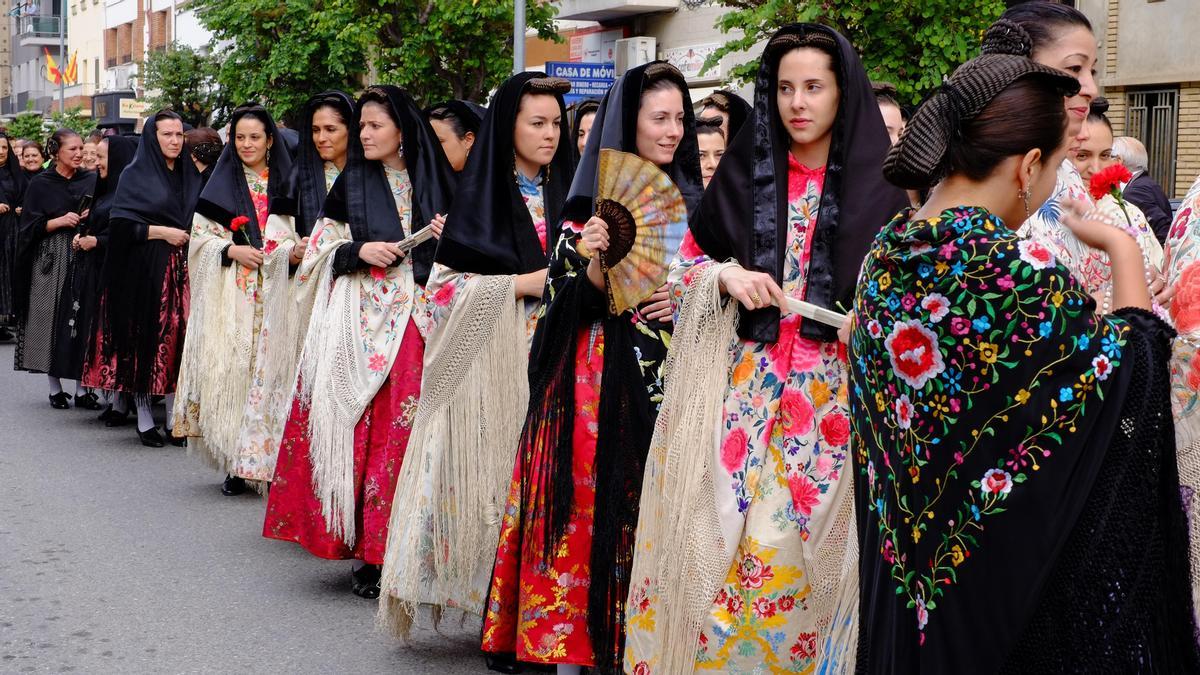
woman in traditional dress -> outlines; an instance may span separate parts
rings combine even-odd
[[[170,418],[182,354],[188,314],[187,244],[193,212],[201,187],[201,175],[184,152],[183,122],[175,112],[163,109],[146,122],[134,160],[122,174],[109,218],[109,247],[105,264],[105,288],[101,297],[102,335],[91,358],[87,386],[133,395],[137,411],[137,430],[140,441],[147,447],[161,447],[164,443],[150,411],[151,396],[165,396],[168,430],[172,427]]]
[[[430,124],[434,131],[453,170],[457,174],[463,170],[470,152],[476,140],[486,108],[470,101],[458,100],[450,100],[430,108],[427,115]]]
[[[84,170],[91,171],[97,171],[98,163],[98,146],[102,136],[98,131],[93,131],[84,139],[83,160],[81,166]]]
[[[138,145],[138,139],[121,136],[109,136],[102,139],[97,148],[98,179],[86,233],[76,237],[77,263],[73,289],[81,306],[73,324],[67,323],[68,329],[80,343],[77,348],[82,353],[81,378],[84,382],[95,381],[100,374],[88,372],[95,364],[94,354],[102,348],[97,342],[104,339],[100,314],[100,297],[103,291],[105,270],[105,260],[110,243],[109,226],[111,211],[122,172],[134,159]],[[105,391],[103,396],[108,404],[98,419],[117,427],[124,423],[129,409],[128,396]]]
[[[707,189],[726,150],[727,144],[720,118],[698,118],[696,122],[703,185]]]
[[[39,143],[34,141],[25,141],[20,154],[23,166],[27,179],[31,179],[36,175],[42,172],[45,167],[46,158]]]
[[[331,188],[297,274],[300,304],[313,306],[299,367],[298,386],[283,436],[263,532],[266,537],[296,542],[314,555],[328,559],[358,559],[364,563],[353,575],[352,592],[367,598],[379,597],[379,567],[383,561],[392,501],[418,401],[425,339],[433,320],[426,288],[436,246],[432,239],[408,251],[399,244],[448,210],[453,190],[453,175],[434,133],[406,92],[393,86],[371,86],[358,101],[356,119],[361,146],[352,145],[350,159]]]
[[[581,666],[604,672],[620,669],[624,632],[624,608],[643,464],[662,391],[661,368],[670,337],[670,304],[664,288],[641,307],[611,316],[598,256],[608,245],[607,225],[593,214],[601,148],[637,154],[661,167],[679,189],[690,212],[702,192],[695,129],[686,83],[676,67],[658,61],[628,70],[605,96],[569,193],[550,260],[547,303],[536,330],[530,358],[530,400],[503,519],[485,615],[482,646],[496,668],[515,660],[557,665],[560,673],[578,672]]]
[[[862,573],[859,667],[860,672],[1197,672],[1199,667],[1187,573],[1187,531],[1179,496],[1166,364],[1173,330],[1152,313],[1143,256],[1132,229],[1091,206],[1084,217],[1064,213],[1060,221],[1085,245],[1108,254],[1116,313],[1100,316],[1091,295],[1044,245],[1013,233],[1030,209],[1050,195],[1066,152],[1063,95],[1078,91],[1076,78],[1021,57],[992,54],[968,62],[918,111],[884,166],[887,178],[903,188],[932,190],[921,210],[905,209],[879,233],[864,264],[854,308],[857,319],[850,344],[851,392]]]
[[[230,123],[230,138],[198,200],[190,237],[188,263],[191,312],[175,402],[173,436],[185,438],[227,475],[222,492],[237,493],[244,489],[230,474],[238,456],[237,442],[254,373],[261,366],[255,362],[267,307],[280,305],[286,314],[290,309],[289,265],[298,265],[304,249],[296,247],[291,217],[271,214],[272,205],[287,197],[284,192],[292,161],[266,108],[253,103],[233,110]]]
[[[19,225],[16,282],[18,327],[15,360],[15,369],[48,374],[51,406],[56,409],[68,409],[71,396],[62,390],[61,376],[78,380],[78,373],[70,374],[68,350],[58,348],[57,318],[71,298],[67,282],[73,262],[72,240],[89,215],[90,198],[95,188],[96,174],[82,169],[83,140],[78,133],[68,129],[58,129],[47,142],[47,149],[54,161],[52,169],[37,175],[26,191]],[[77,386],[76,395],[84,395],[82,386]]]
[[[9,329],[15,313],[15,302],[13,287],[17,249],[19,214],[28,180],[21,166],[17,147],[7,135],[0,133],[0,340],[10,340],[13,336]]]
[[[1200,609],[1200,177],[1198,177],[1177,210],[1166,240],[1167,282],[1176,292],[1170,306],[1170,316],[1178,334],[1174,341],[1171,365],[1171,402],[1176,434],[1181,495],[1187,510],[1190,538],[1190,562],[1194,605]]]
[[[809,24],[785,26],[769,40],[760,62],[752,116],[726,155],[693,220],[670,275],[673,293],[683,307],[668,363],[667,390],[644,484],[629,608],[628,671],[678,674],[695,671],[752,672],[764,667],[776,672],[852,672],[857,584],[845,366],[835,329],[781,309],[791,297],[835,310],[850,300],[861,261],[880,222],[907,202],[902,192],[884,182],[881,168],[889,143],[867,75],[852,45],[830,28]]]
[[[59,303],[56,320],[55,357],[51,375],[63,379],[83,380],[83,371],[91,341],[95,335],[102,282],[101,275],[106,251],[108,219],[111,208],[111,199],[119,174],[132,159],[137,144],[136,140],[120,137],[101,139],[97,146],[97,165],[105,168],[98,170],[93,199],[89,217],[77,227],[71,242],[73,257],[66,282],[64,299]],[[95,391],[76,392],[75,407],[98,411],[104,407]],[[102,211],[96,209],[101,198],[106,198]],[[110,177],[110,170],[116,168],[117,174]]]
[[[471,199],[457,202],[448,214],[427,290],[432,294],[435,329],[428,342],[422,390],[406,461],[402,467],[393,504],[381,590],[380,621],[400,637],[407,637],[418,607],[425,604],[482,615],[500,523],[528,401],[527,360],[547,275],[549,242],[547,222],[558,222],[573,175],[573,152],[562,95],[570,88],[566,81],[531,72],[514,75],[498,88],[457,188]]]
[[[256,345],[245,410],[232,459],[231,475],[223,486],[223,495],[234,496],[244,491],[248,480],[261,488],[272,480],[284,424],[290,409],[296,366],[312,305],[297,306],[294,285],[276,287],[281,277],[264,286],[263,315]],[[275,218],[268,219],[268,229],[274,237],[265,246],[287,250],[292,261],[298,261],[302,256],[328,190],[346,163],[351,136],[349,125],[353,117],[354,101],[343,92],[326,92],[311,98],[306,105],[302,128],[310,131],[301,136],[283,194],[269,204],[272,215],[294,222],[294,230],[285,230]],[[293,274],[298,267],[293,262],[289,268]]]

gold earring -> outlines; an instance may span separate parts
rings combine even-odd
[[[1027,219],[1031,216],[1030,205],[1029,203],[1030,191],[1024,188],[1019,191],[1019,195],[1023,200],[1024,207]]]

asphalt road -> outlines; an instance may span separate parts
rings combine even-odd
[[[444,621],[439,633],[419,629],[405,646],[374,629],[375,604],[349,593],[350,561],[321,561],[292,544],[265,539],[260,535],[266,500],[253,494],[228,499],[219,493],[220,476],[200,460],[177,448],[149,449],[139,445],[131,426],[110,430],[95,419],[96,413],[78,410],[55,411],[48,405],[45,376],[12,372],[12,343],[0,345],[0,673],[45,672],[114,673],[219,673],[239,671],[274,673],[485,673],[477,642],[478,622]]]

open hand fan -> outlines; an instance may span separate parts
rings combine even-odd
[[[640,304],[652,295],[666,280],[669,263],[678,250],[687,227],[687,209],[681,193],[668,176],[652,163],[632,154],[610,149],[602,149],[600,153],[595,215],[607,222],[609,230],[609,248],[600,254],[600,264],[605,273],[610,313],[619,314]]]

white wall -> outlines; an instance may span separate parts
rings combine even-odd
[[[137,5],[136,0],[105,0],[104,23],[105,28],[113,28],[122,24],[135,21],[137,16]]]

